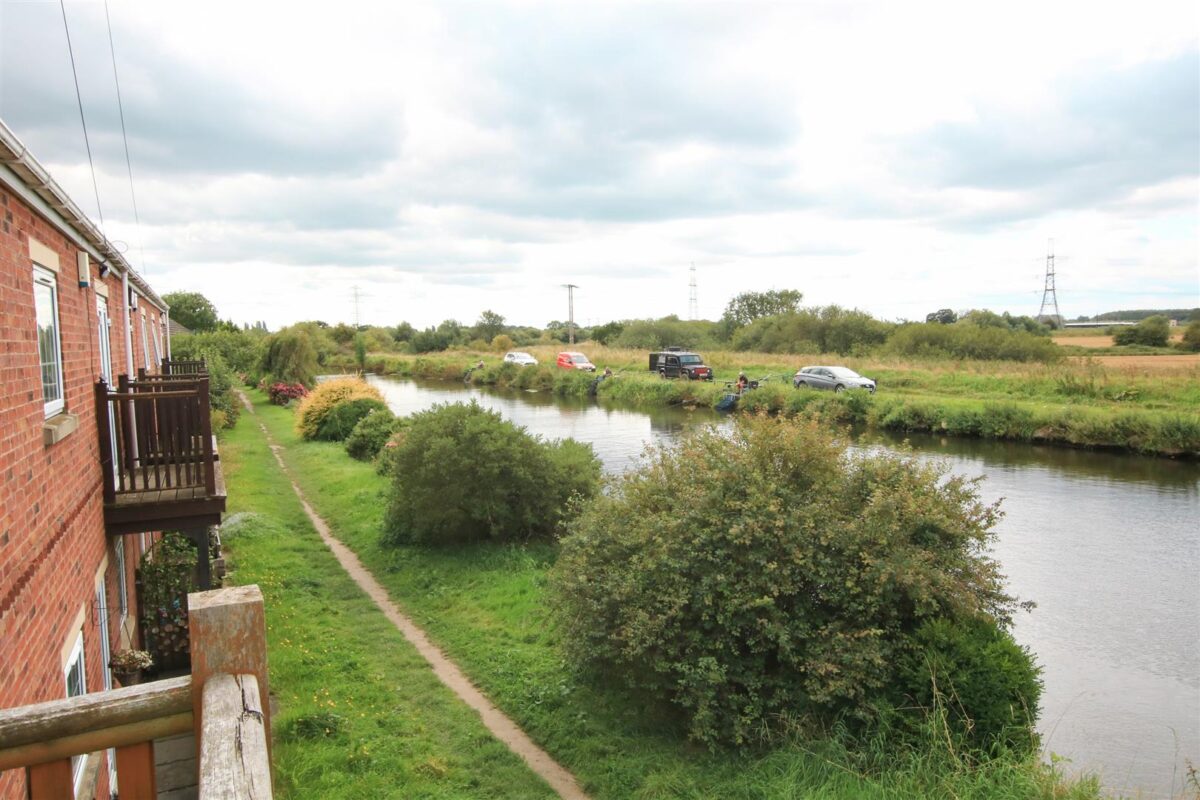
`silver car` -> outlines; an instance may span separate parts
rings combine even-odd
[[[836,366],[806,366],[796,372],[793,378],[793,384],[796,388],[807,387],[817,389],[831,390],[839,393],[849,389],[865,389],[871,393],[876,392],[876,384],[875,380],[862,376],[846,367]]]

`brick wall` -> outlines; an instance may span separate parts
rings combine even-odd
[[[107,286],[113,376],[126,372],[122,281],[111,274],[100,282],[96,265],[92,267],[93,286],[78,288],[77,247],[6,188],[0,184],[0,708],[65,697],[63,654],[83,628],[87,691],[101,691],[103,680],[95,589],[98,577],[104,582],[109,610],[109,638],[114,650],[128,642],[130,625],[121,630],[115,546],[105,534],[93,385],[101,371],[97,306],[97,285]],[[58,255],[57,284],[66,413],[78,415],[78,428],[53,446],[43,444],[44,413],[36,334],[31,237]],[[141,551],[141,535],[125,536],[126,581],[130,619],[135,619],[134,570]],[[0,798],[25,797],[23,770],[0,773]],[[134,340],[135,367],[144,365],[140,344],[140,319],[135,319]],[[102,764],[100,789],[106,786],[107,767]]]

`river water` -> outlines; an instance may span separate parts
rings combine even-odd
[[[1008,578],[1010,593],[1037,603],[1035,611],[1017,616],[1014,635],[1037,655],[1045,682],[1040,724],[1045,751],[1070,760],[1066,770],[1098,772],[1110,792],[1151,798],[1185,796],[1187,762],[1200,766],[1200,464],[1065,449],[913,435],[909,440],[917,457],[943,459],[955,474],[986,476],[981,489],[985,501],[1004,499],[994,552]],[[720,423],[721,418],[711,411],[670,408],[646,410],[554,398],[545,393],[487,391],[459,384],[372,378],[395,413],[406,415],[438,403],[474,400],[547,439],[569,437],[592,444],[607,471],[621,471],[634,463],[648,443],[672,439],[690,426]],[[875,436],[859,438],[858,447],[895,448],[899,439]]]

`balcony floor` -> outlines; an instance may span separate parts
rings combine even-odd
[[[108,533],[114,535],[147,531],[171,530],[210,526],[219,523],[226,504],[226,490],[222,466],[218,458],[215,462],[216,491],[210,496],[203,486],[168,487],[166,474],[169,470],[174,476],[174,467],[162,466],[161,482],[152,470],[148,477],[140,472],[132,490],[118,493],[114,500],[105,504],[105,520]]]

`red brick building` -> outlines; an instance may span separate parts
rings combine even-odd
[[[135,376],[141,367],[155,374],[169,354],[168,306],[65,194],[12,132],[0,121],[0,707],[16,706],[111,688],[108,653],[138,644],[135,568],[162,522],[112,524],[104,484],[116,480],[101,467],[104,449],[117,444],[99,410],[96,383],[102,377],[111,387],[120,374]],[[105,754],[94,754],[76,763],[76,792],[78,797],[110,797],[110,766]],[[24,771],[0,772],[0,798],[25,798]]]

